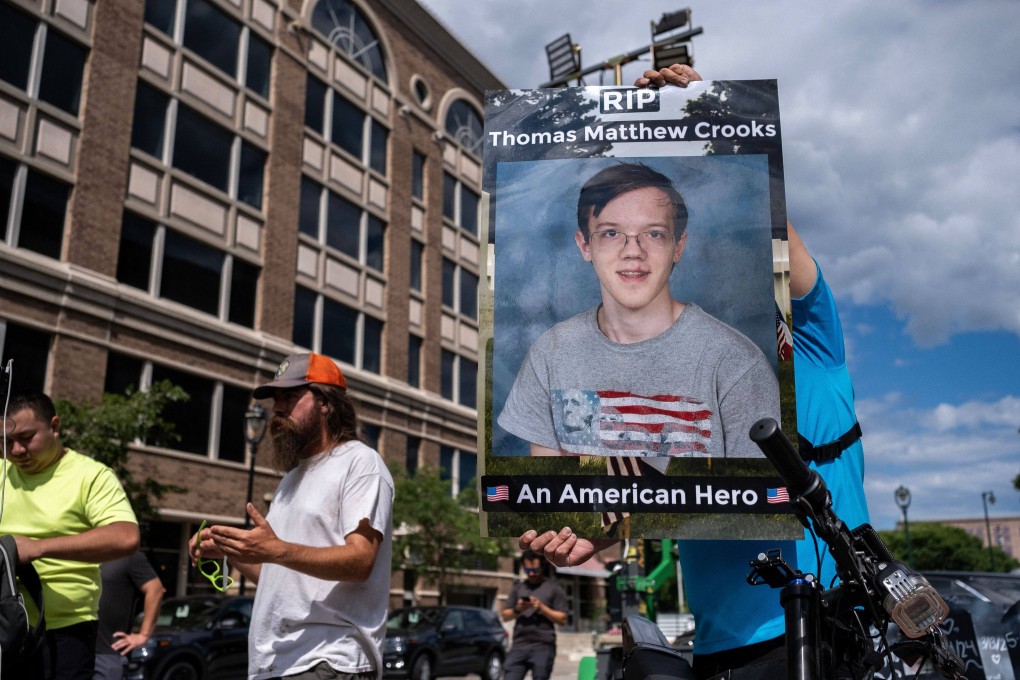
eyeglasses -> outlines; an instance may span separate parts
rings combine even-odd
[[[615,248],[622,249],[627,246],[631,237],[635,238],[637,245],[648,251],[662,251],[671,248],[674,242],[673,234],[667,229],[654,228],[635,234],[628,234],[615,229],[606,229],[592,232],[589,239],[601,248]]]
[[[226,569],[226,558],[224,558],[222,569],[219,561],[210,559],[199,558],[197,566],[201,574],[207,578],[215,589],[220,592],[224,592],[234,584],[234,579],[225,573]],[[201,532],[205,528],[207,521],[203,520],[200,525],[195,540],[195,549],[198,550],[201,542]]]
[[[538,567],[531,568],[523,567],[523,570],[526,575],[534,575],[540,573],[541,569]]]

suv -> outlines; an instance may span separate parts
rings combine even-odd
[[[383,648],[384,675],[389,678],[408,678],[412,680],[429,680],[434,677],[479,674],[483,680],[499,680],[509,642],[507,634],[497,614],[491,610],[464,606],[406,607],[392,612],[386,623],[386,636]]]
[[[155,632],[146,643],[130,653],[124,675],[125,680],[198,680],[208,678],[219,680],[247,679],[248,649],[248,630],[254,597],[193,596],[164,600],[160,605]]]

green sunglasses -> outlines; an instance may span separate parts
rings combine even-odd
[[[220,592],[224,592],[234,584],[235,580],[225,573],[226,568],[226,558],[224,558],[222,569],[219,561],[210,559],[199,558],[197,566],[201,574],[207,578],[215,589]],[[205,527],[207,522],[203,520],[200,525],[195,540],[195,546],[196,552],[200,547],[201,540],[200,536],[202,531]]]

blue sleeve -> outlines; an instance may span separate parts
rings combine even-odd
[[[804,297],[792,299],[794,351],[798,361],[806,361],[822,368],[837,368],[843,366],[846,362],[843,330],[832,293],[825,280],[820,268],[817,268],[817,276],[813,288]]]

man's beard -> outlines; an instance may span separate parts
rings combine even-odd
[[[319,430],[310,423],[294,423],[284,418],[274,418],[274,423],[277,427],[273,428],[271,435],[273,447],[273,464],[275,469],[281,472],[288,472],[296,468],[302,459],[314,454],[319,443]]]

